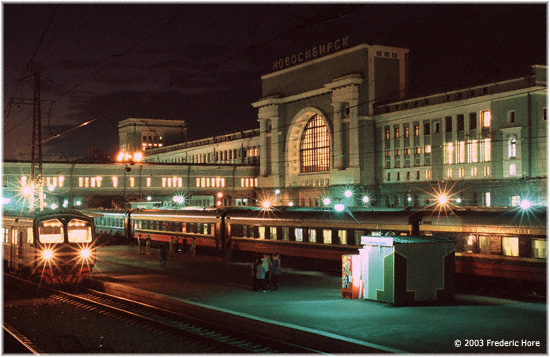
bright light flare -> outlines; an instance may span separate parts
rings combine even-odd
[[[450,187],[447,187],[446,182],[444,188],[438,182],[438,188],[432,187],[432,192],[423,191],[432,197],[432,203],[425,209],[432,209],[433,213],[437,213],[438,216],[443,213],[446,215],[453,212],[454,201],[456,200],[453,198],[461,192],[453,192],[454,185]],[[460,199],[458,197],[455,202],[460,203]]]
[[[331,203],[331,199],[329,198],[325,198],[323,199],[323,203],[325,206],[329,206]]]
[[[530,201],[526,199],[523,199],[520,204],[520,206],[522,210],[526,210],[530,209],[532,205]]]
[[[53,254],[52,250],[47,249],[43,251],[42,254],[43,259],[47,261],[51,260],[53,258]]]
[[[345,197],[348,198],[352,197],[353,193],[351,190],[346,190],[344,193]]]
[[[345,207],[345,205],[341,203],[338,203],[334,205],[334,209],[338,212],[340,212],[344,211]]]
[[[86,259],[90,257],[91,255],[91,251],[89,249],[85,248],[81,250],[80,254],[82,258]]]
[[[263,207],[261,208],[268,209],[271,207],[271,202],[267,200],[265,201],[263,201],[261,205]]]
[[[438,197],[438,205],[445,205],[449,203],[449,201],[446,195],[447,194],[440,194]]]
[[[363,203],[369,203],[369,199],[370,200],[368,196],[364,196],[362,199]]]

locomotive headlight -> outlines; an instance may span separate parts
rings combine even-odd
[[[42,253],[43,258],[46,260],[48,260],[52,259],[53,255],[53,252],[50,250],[44,250]]]
[[[91,253],[89,249],[82,249],[80,254],[81,254],[82,259],[83,258],[89,258],[91,255]]]

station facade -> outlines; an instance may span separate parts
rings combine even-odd
[[[131,170],[151,172],[139,177],[139,193],[134,190],[131,199],[142,200],[146,197],[167,202],[174,191],[184,192],[188,204],[216,205],[220,194],[224,197],[223,205],[255,205],[266,199],[278,205],[313,206],[333,205],[338,202],[348,206],[396,207],[429,206],[443,193],[455,204],[466,206],[517,206],[524,200],[546,206],[547,146],[547,75],[545,66],[533,66],[523,77],[414,98],[408,96],[408,49],[364,44],[279,68],[261,77],[262,91],[260,99],[251,104],[258,112],[259,128],[188,142],[163,142],[139,130],[139,119],[127,119],[119,124],[120,150],[145,146],[143,162],[134,164]],[[108,170],[102,182],[112,181],[112,170],[126,169],[129,164],[88,164],[95,173]],[[151,134],[172,122],[151,120],[145,126]],[[80,178],[71,168],[73,184],[86,197],[86,187],[78,187]],[[126,185],[125,197],[127,201],[130,186],[129,175],[120,176]],[[10,163],[4,163],[4,189],[11,169]],[[21,177],[25,165],[14,163]]]

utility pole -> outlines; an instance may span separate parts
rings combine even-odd
[[[43,200],[42,153],[41,115],[40,92],[40,73],[36,72],[33,73],[34,83],[33,114],[32,146],[31,163],[31,174],[30,179],[33,191],[30,203],[30,211],[34,209],[35,202],[39,201],[39,210],[43,210]]]

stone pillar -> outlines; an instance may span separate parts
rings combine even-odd
[[[342,127],[342,120],[343,116],[342,114],[343,106],[341,102],[331,103],[334,108],[333,120],[334,138],[333,146],[334,154],[334,168],[340,170],[344,169],[344,162],[343,145],[342,134],[343,136]]]
[[[350,159],[350,167],[356,168],[360,167],[360,137],[359,139],[360,133],[358,114],[358,99],[354,99],[349,101],[350,109],[350,149],[349,153]]]
[[[259,147],[260,151],[260,176],[264,176],[264,177],[268,175],[268,171],[267,148],[266,132],[267,128],[267,119],[263,118],[258,120],[260,128],[260,143]]]
[[[273,184],[276,186],[280,186],[280,181],[281,163],[282,165],[279,137],[279,116],[275,116],[270,118],[271,126],[271,173],[274,180]]]

